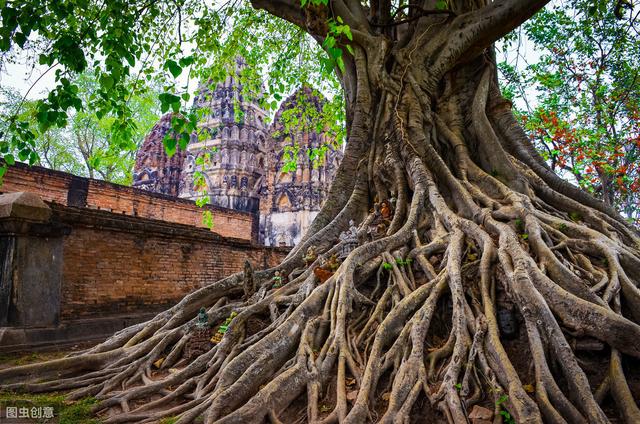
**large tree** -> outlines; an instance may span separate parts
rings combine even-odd
[[[274,269],[236,274],[202,288],[150,321],[123,330],[94,348],[67,358],[0,371],[3,389],[32,391],[71,390],[71,398],[97,396],[96,411],[113,410],[108,422],[154,422],[175,415],[182,424],[203,415],[205,422],[344,422],[436,420],[436,414],[450,422],[462,424],[477,403],[518,422],[610,422],[600,403],[609,394],[616,404],[615,412],[627,423],[640,422],[640,414],[625,374],[625,360],[640,358],[640,237],[616,212],[554,174],[531,145],[498,89],[492,43],[532,16],[547,0],[429,0],[416,2],[332,0],[252,0],[252,4],[312,35],[329,53],[344,91],[348,142],[328,200],[308,232],[278,268],[290,281],[273,288]],[[180,360],[200,307],[207,308],[209,324],[216,326],[236,312],[221,342],[189,362]],[[343,248],[350,219],[355,221],[360,242],[323,284],[313,270],[322,258],[305,268],[302,257],[311,245],[326,258]],[[219,17],[203,14],[197,22],[205,33]],[[587,348],[600,366],[588,368],[578,350]],[[506,340],[514,326],[520,326],[519,345]],[[139,4],[144,28],[145,12],[157,2]],[[176,75],[186,61],[166,65]],[[177,96],[165,95],[162,103],[175,104]],[[130,27],[115,26],[128,37]],[[123,22],[130,15],[119,9]],[[512,315],[505,304],[515,305]]]

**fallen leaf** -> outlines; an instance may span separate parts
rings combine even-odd
[[[493,417],[493,411],[478,405],[475,405],[472,410],[468,417],[473,420],[491,420]]]
[[[527,384],[523,386],[523,389],[528,393],[534,393],[535,391],[535,389],[533,385],[531,384]]]
[[[346,386],[353,386],[356,382],[355,378],[346,378],[345,381]]]
[[[385,392],[387,393],[383,393],[381,397],[383,400],[388,402],[390,398],[391,393],[389,392]]]
[[[165,358],[161,358],[159,359],[153,363],[154,366],[159,369],[164,361]]]

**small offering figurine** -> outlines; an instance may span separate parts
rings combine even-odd
[[[393,213],[391,207],[391,203],[387,201],[383,201],[381,204],[375,203],[373,210],[373,218],[370,222],[367,228],[367,234],[372,240],[376,240],[384,236],[388,227],[391,223],[390,219]],[[394,203],[396,202],[392,199]]]
[[[278,270],[277,270],[272,280],[273,281],[273,285],[272,288],[274,288],[274,289],[282,287],[284,284],[283,278],[280,271]]]
[[[334,253],[326,263],[325,262],[324,268],[329,270],[332,272],[334,272],[339,268],[340,264],[336,255]]]
[[[201,307],[197,316],[196,328],[200,329],[204,329],[208,328],[208,316],[205,308]]]
[[[390,219],[392,215],[391,209],[388,202],[387,201],[383,201],[380,206],[380,213],[384,221],[390,220]]]
[[[333,274],[334,273],[321,267],[316,267],[313,272],[315,276],[319,279],[321,284],[327,281]]]
[[[349,254],[352,251],[358,246],[358,239],[357,228],[355,225],[353,220],[350,220],[350,229],[340,234],[339,238],[342,243],[339,259],[344,260]]]
[[[217,331],[213,336],[210,341],[216,344],[220,342],[227,331],[230,324],[233,319],[238,315],[236,312],[232,312],[228,318],[226,319],[222,325],[220,325]]]
[[[387,225],[383,222],[379,222],[377,223],[372,223],[372,224],[368,226],[367,233],[371,238],[374,241],[385,236],[387,228]]]
[[[305,266],[308,267],[317,259],[317,255],[315,249],[315,245],[314,247],[313,245],[308,248],[305,256],[303,256],[303,259],[305,263]]]
[[[324,260],[321,266],[316,267],[314,270],[314,275],[320,280],[320,284],[326,282],[335,272],[339,268],[340,264],[336,255],[334,253],[328,260]]]

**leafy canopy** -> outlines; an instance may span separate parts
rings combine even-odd
[[[618,2],[583,0],[572,0],[558,3],[541,11],[522,26],[521,32],[514,33],[505,41],[514,45],[526,37],[540,55],[538,61],[528,62],[524,56],[500,63],[500,68],[506,81],[505,93],[512,98],[519,99],[519,115],[536,146],[555,171],[566,177],[572,177],[582,187],[618,209],[630,219],[640,222],[640,149],[640,35],[637,28],[640,7]]]
[[[0,132],[6,130],[12,116],[20,107],[19,118],[28,122],[35,137],[31,152],[24,150],[18,152],[18,160],[25,161],[29,159],[29,155],[38,155],[35,164],[78,175],[101,179],[127,185],[131,183],[134,158],[139,142],[159,118],[156,90],[150,89],[141,95],[133,95],[129,103],[135,124],[131,142],[115,145],[110,142],[114,117],[106,116],[99,119],[89,110],[74,111],[68,117],[67,127],[61,128],[54,126],[42,131],[36,119],[37,111],[37,101],[27,100],[23,101],[22,96],[14,89],[0,89]],[[79,87],[78,95],[84,105],[90,102],[98,85],[94,75],[83,72],[71,81]],[[15,159],[10,152],[4,159],[11,164]]]
[[[0,0],[0,68],[27,55],[31,60],[55,75],[56,86],[43,98],[36,100],[25,115],[24,99],[18,102],[14,113],[9,116],[0,136],[0,155],[8,163],[17,155],[33,164],[39,162],[36,136],[56,128],[65,128],[74,114],[92,115],[98,120],[109,118],[109,147],[113,152],[126,149],[139,132],[131,99],[144,95],[150,83],[162,88],[158,96],[161,112],[176,112],[172,127],[180,136],[165,138],[165,144],[170,152],[187,144],[203,112],[191,108],[191,96],[197,82],[220,82],[230,73],[238,72],[244,96],[257,97],[263,107],[275,112],[281,99],[303,84],[312,85],[327,95],[329,106],[324,109],[325,128],[335,134],[343,134],[344,110],[340,86],[333,69],[343,69],[342,55],[351,53],[338,48],[335,41],[351,38],[350,29],[338,18],[329,24],[329,33],[322,47],[301,29],[252,7],[248,1],[226,1],[176,0],[169,1],[123,0],[96,1],[86,0]],[[91,97],[83,97],[76,77],[87,70],[95,76],[96,85]],[[303,1],[302,6],[327,5],[327,0]],[[242,57],[247,65],[239,71],[235,65],[237,57]]]

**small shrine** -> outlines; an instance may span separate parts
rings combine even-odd
[[[184,356],[187,360],[191,360],[209,351],[213,347],[210,341],[211,333],[211,329],[208,322],[208,316],[204,307],[202,307],[199,311],[195,325],[190,329],[190,336],[185,345]]]

